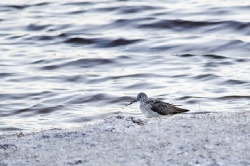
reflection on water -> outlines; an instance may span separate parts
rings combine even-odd
[[[193,0],[172,2],[154,1],[135,2],[131,1],[56,1],[37,0],[35,1],[16,1],[0,2],[0,23],[0,51],[1,55],[0,68],[0,106],[0,133],[18,130],[36,130],[42,128],[78,126],[84,122],[95,121],[114,113],[129,114],[136,116],[143,116],[136,104],[127,107],[123,106],[133,100],[139,92],[146,92],[150,97],[183,106],[193,112],[208,111],[247,111],[250,104],[250,79],[249,75],[250,67],[249,53],[250,49],[250,2],[220,1],[201,1]]]

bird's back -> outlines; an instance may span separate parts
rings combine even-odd
[[[156,112],[161,115],[174,114],[186,112],[190,111],[189,110],[180,108],[168,103],[157,100],[149,100],[147,101],[151,106],[151,110],[155,112]]]

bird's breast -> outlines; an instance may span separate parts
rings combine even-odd
[[[145,102],[141,102],[140,105],[140,111],[141,109],[142,113],[146,114],[144,115],[149,118],[154,117],[158,117],[159,115],[159,114],[151,110],[151,107],[153,107],[149,104]]]

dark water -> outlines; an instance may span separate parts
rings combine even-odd
[[[130,114],[136,116],[142,116],[137,104],[127,107],[123,106],[133,100],[139,92],[146,92],[150,97],[176,104],[193,111],[249,111],[250,97],[250,1],[214,0],[201,2],[197,0],[177,1],[148,0],[141,2],[130,0],[105,0],[95,1],[55,0],[19,1],[0,1],[0,126],[0,133],[21,130],[31,131],[43,128],[78,126],[85,122],[101,119],[113,113]]]

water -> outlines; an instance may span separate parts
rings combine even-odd
[[[0,1],[0,107],[0,133],[24,131],[31,131],[56,127],[62,127],[79,126],[85,122],[94,121],[115,113],[143,116],[136,104],[127,107],[123,107],[134,99],[139,92],[146,92],[149,97],[180,105],[184,108],[195,111],[249,111],[250,101],[250,56],[250,2],[242,1],[200,1],[196,0],[176,1],[147,0],[143,2],[128,0],[102,0],[98,1],[52,0],[21,1]]]

